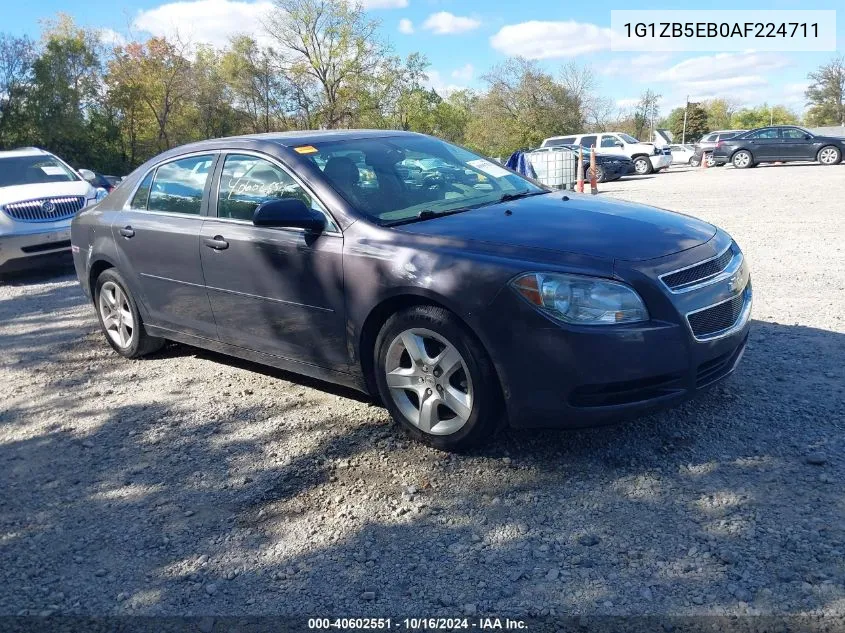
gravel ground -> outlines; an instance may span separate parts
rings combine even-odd
[[[673,410],[615,427],[579,432],[508,432],[474,454],[453,457],[409,442],[382,409],[337,388],[177,344],[141,362],[120,359],[107,346],[70,270],[8,278],[0,288],[0,385],[0,614],[253,614],[367,615],[724,614],[845,614],[845,455],[845,258],[843,250],[845,167],[807,166],[672,171],[602,186],[602,194],[692,213],[732,232],[751,262],[755,287],[755,320],[747,354],[735,376],[699,399]]]

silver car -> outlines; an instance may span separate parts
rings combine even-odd
[[[0,152],[0,273],[23,267],[39,258],[70,251],[70,221],[77,212],[105,197],[106,191],[92,186],[68,165],[52,154],[36,147]]]
[[[695,145],[694,155],[690,160],[690,164],[694,166],[701,165],[702,155],[706,157],[708,167],[717,166],[713,156],[713,150],[719,141],[731,138],[739,134],[746,132],[748,130],[721,130],[709,133],[702,137]]]

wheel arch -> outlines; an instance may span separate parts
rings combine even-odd
[[[89,264],[88,280],[92,301],[96,299],[95,295],[96,291],[96,282],[100,275],[106,270],[112,268],[117,268],[116,264],[106,257],[98,257]]]
[[[358,357],[367,392],[374,398],[379,398],[379,393],[375,378],[375,343],[379,333],[384,325],[391,316],[404,309],[420,305],[429,305],[442,308],[452,313],[460,322],[469,334],[473,336],[487,355],[493,367],[500,393],[507,394],[502,372],[484,339],[471,324],[449,300],[436,293],[422,289],[415,288],[400,290],[385,297],[372,308],[363,322],[358,339]]]

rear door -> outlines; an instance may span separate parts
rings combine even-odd
[[[336,225],[321,203],[275,159],[264,154],[234,150],[222,158],[217,168],[208,217],[202,226],[200,247],[203,272],[220,340],[233,345],[327,368],[343,370],[347,368],[344,290],[342,259],[343,238]],[[297,197],[326,216],[326,230],[317,234],[294,228],[256,227],[252,222],[254,211],[261,202],[286,197]]]
[[[156,166],[142,180],[136,191],[113,223],[112,228],[123,271],[147,310],[152,325],[207,338],[217,339],[216,328],[205,288],[199,253],[199,237],[210,188],[210,178],[217,155],[211,151],[177,158]]]
[[[747,137],[744,144],[752,153],[755,160],[781,160],[781,141],[778,128],[763,128],[752,133]]]

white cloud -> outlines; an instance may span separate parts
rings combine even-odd
[[[406,18],[402,18],[399,22],[399,26],[398,28],[401,33],[406,34],[414,34],[414,28],[413,24],[411,20]]]
[[[427,77],[426,85],[436,91],[441,97],[446,98],[454,92],[465,89],[466,85],[459,85],[454,83],[450,83],[444,80],[440,72],[436,70],[431,70],[426,73]]]
[[[389,9],[404,8],[408,6],[408,0],[360,0],[364,9]]]
[[[786,57],[775,54],[763,54],[751,52],[741,53],[724,53],[713,55],[695,57],[681,62],[658,74],[656,78],[659,81],[693,82],[714,79],[727,79],[750,74],[756,75],[762,72],[778,70],[789,65],[789,61]]]
[[[598,68],[601,74],[609,76],[621,76],[632,80],[645,81],[653,80],[658,72],[664,69],[671,56],[667,54],[642,54],[637,56],[624,55],[615,57],[609,62]]]
[[[467,63],[467,64],[457,69],[453,70],[451,74],[452,78],[466,82],[470,81],[474,74],[474,68],[471,63]]]
[[[208,43],[218,47],[226,45],[231,37],[243,33],[250,34],[260,40],[262,31],[261,19],[273,6],[269,0],[261,0],[254,2],[247,2],[236,0],[197,0],[173,2],[161,5],[153,9],[139,12],[133,23],[133,28],[157,36],[178,37],[193,44]]]
[[[102,43],[108,46],[125,46],[127,43],[127,38],[119,32],[109,28],[101,28],[99,31],[100,39]]]
[[[505,26],[492,36],[490,41],[493,48],[507,55],[517,55],[532,59],[566,58],[610,48],[610,29],[600,27],[594,24],[571,21],[529,21]]]
[[[456,16],[448,12],[442,11],[430,15],[423,24],[423,28],[431,31],[438,35],[451,34],[457,34],[473,30],[480,26],[480,21],[471,17]]]

